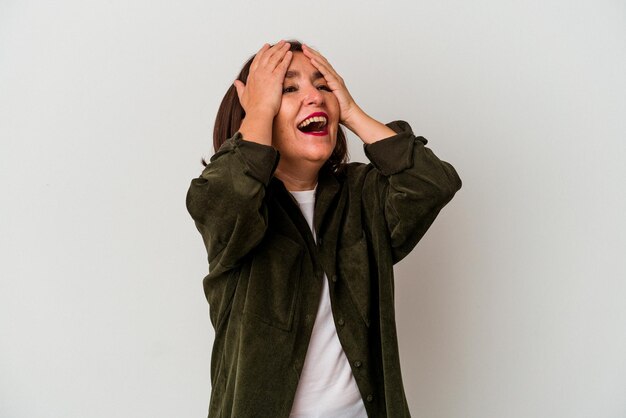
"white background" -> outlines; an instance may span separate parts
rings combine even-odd
[[[265,42],[296,37],[320,49],[341,73],[360,106],[380,120],[406,119],[440,157],[454,164],[465,184],[412,254],[397,267],[397,312],[404,381],[413,416],[431,418],[626,418],[626,5],[623,1],[505,0],[246,2],[115,0],[1,1],[0,12],[0,418],[60,417],[205,417],[209,396],[209,362],[213,335],[200,282],[207,270],[205,250],[183,203],[190,180],[201,172],[200,158],[211,154],[211,132],[218,103],[245,60]],[[357,137],[349,138],[353,161],[365,159]]]

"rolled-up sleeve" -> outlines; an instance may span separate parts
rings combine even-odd
[[[428,229],[440,211],[452,198],[461,187],[461,181],[455,169],[448,163],[439,159],[426,145],[428,141],[424,137],[414,135],[408,123],[401,121],[395,121],[387,125],[395,131],[396,135],[365,146],[365,152],[375,169],[371,173],[378,178],[377,184],[383,184],[382,189],[377,192],[378,196],[363,194],[371,199],[380,199],[389,235],[395,262],[401,260],[412,250]]]
[[[224,143],[198,178],[192,180],[186,198],[186,206],[204,240],[208,256],[210,271],[219,266],[224,269],[232,268],[262,240],[267,227],[267,209],[265,203],[265,191],[279,160],[279,153],[272,147],[244,140],[238,132],[234,137]]]

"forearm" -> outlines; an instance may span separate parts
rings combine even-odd
[[[267,224],[267,212],[265,208],[265,192],[279,159],[277,151],[271,147],[242,139],[241,133],[237,133],[234,137],[228,140],[212,158],[200,177],[192,180],[186,199],[187,208],[204,239],[212,269],[217,262],[223,267],[232,267],[263,239]]]
[[[452,198],[461,186],[461,181],[456,171],[451,165],[437,157],[430,149],[425,147],[426,139],[422,137],[415,137],[409,125],[402,121],[396,121],[389,124],[397,133],[394,137],[365,146],[365,152],[376,170],[372,171],[373,184],[380,185],[379,176],[386,177],[386,185],[382,190],[377,187],[370,188],[367,201],[383,198],[383,212],[388,228],[395,262],[408,254],[430,226],[439,212]]]
[[[396,135],[394,131],[383,123],[379,122],[368,115],[361,109],[357,107],[349,119],[346,119],[343,123],[348,129],[354,133],[366,144],[371,144],[380,140]]]

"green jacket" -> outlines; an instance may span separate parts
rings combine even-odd
[[[426,139],[414,136],[408,123],[398,121],[387,124],[398,134],[364,147],[371,164],[349,163],[339,175],[320,171],[313,222],[318,242],[314,242],[313,235],[297,204],[280,180],[272,176],[280,157],[275,148],[244,140],[239,133],[227,141],[213,157],[199,178],[192,180],[187,197],[187,208],[201,234],[208,253],[209,271],[203,282],[215,336],[211,362],[212,391],[208,417],[288,417],[290,412],[306,353],[320,297],[324,271],[329,279],[331,303],[337,332],[370,417],[409,417],[401,375],[395,323],[393,265],[409,253],[428,229],[439,212],[461,186],[461,181],[452,166],[438,159],[425,145]]]

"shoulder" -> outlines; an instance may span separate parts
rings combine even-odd
[[[381,198],[380,187],[384,185],[380,184],[380,176],[372,163],[352,162],[343,165],[339,171],[330,175],[331,179],[325,176],[320,178],[319,187],[327,189],[331,189],[338,186],[343,199],[347,199],[348,205],[345,210],[355,205],[360,208],[364,198],[367,202],[373,198],[376,200]]]
[[[358,184],[362,184],[362,182],[367,176],[371,172],[376,168],[370,163],[355,162],[351,162],[343,165],[340,171],[334,174],[334,175],[338,182],[345,186],[350,187]]]

